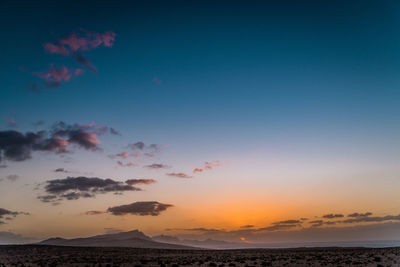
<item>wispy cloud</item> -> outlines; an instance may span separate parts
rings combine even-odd
[[[154,163],[152,164],[143,166],[143,168],[152,169],[166,169],[170,168],[170,166],[162,164]]]
[[[54,65],[50,65],[49,69],[43,72],[34,72],[33,75],[34,75],[44,80],[45,80],[45,87],[48,88],[55,88],[59,87],[62,83],[68,82],[74,77],[80,76],[81,75],[85,72],[83,69],[75,68],[68,68],[64,66],[56,67]]]
[[[68,173],[71,172],[63,168],[58,168],[53,171],[55,172]]]
[[[97,72],[97,69],[94,64],[82,53],[90,50],[95,49],[101,46],[108,47],[112,47],[114,43],[116,35],[113,31],[108,31],[103,33],[89,32],[84,30],[80,33],[73,33],[65,37],[60,39],[57,43],[45,43],[44,46],[45,51],[52,54],[58,54],[66,56],[72,56],[78,64],[86,67],[93,72]]]
[[[214,168],[219,167],[226,164],[230,164],[229,163],[228,161],[224,161],[214,160],[216,161],[207,162],[206,161],[202,167],[194,168],[192,172],[195,173],[200,173],[207,170],[212,170]]]
[[[12,211],[2,208],[0,208],[0,225],[6,223],[2,220],[4,219],[8,220],[12,220],[14,218],[19,215],[29,215],[29,213],[24,212],[20,212]]]
[[[109,31],[102,33],[91,32],[83,31],[83,34],[73,33],[65,37],[60,39],[57,43],[44,43],[44,49],[48,52],[54,54],[68,55],[72,55],[77,52],[88,51],[99,47],[100,46],[108,47],[112,47],[114,43],[116,35],[113,31]]]
[[[172,172],[174,173],[166,173],[167,176],[181,178],[191,178],[194,176],[189,176],[188,174],[182,173],[176,173]]]

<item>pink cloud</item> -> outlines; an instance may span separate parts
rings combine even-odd
[[[45,50],[50,53],[55,54],[69,55],[70,52],[69,51],[67,48],[61,45],[55,45],[51,43],[45,43],[44,46]]]
[[[200,173],[206,170],[211,170],[216,167],[219,167],[226,164],[230,164],[229,163],[228,161],[224,161],[214,160],[216,161],[206,162],[205,162],[203,166],[201,168],[197,168],[193,169],[192,173]]]
[[[194,170],[193,168],[193,173],[198,173],[203,172],[203,169],[199,168],[195,168]]]
[[[102,33],[96,33],[88,32],[84,31],[84,36],[80,36],[75,33],[73,33],[59,40],[56,44],[48,43],[44,44],[44,49],[48,52],[54,54],[70,55],[78,51],[88,51],[96,48],[102,45],[106,47],[112,47],[116,36],[115,32],[109,31]]]
[[[46,80],[48,88],[49,87],[56,87],[60,85],[64,82],[69,82],[73,76],[74,77],[79,76],[84,73],[84,70],[80,69],[76,69],[72,68],[70,69],[64,66],[59,67],[55,67],[51,65],[49,70],[44,72],[36,72],[32,74],[34,75],[45,80]]]

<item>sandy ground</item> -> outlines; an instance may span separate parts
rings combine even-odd
[[[39,246],[0,246],[0,266],[101,266],[105,267],[118,266],[219,266],[317,266],[400,266],[400,247],[394,248],[308,248],[286,249],[258,249],[236,250],[170,250],[123,248],[93,248],[71,247]]]

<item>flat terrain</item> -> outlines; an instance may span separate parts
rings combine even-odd
[[[400,266],[400,248],[314,248],[280,249],[258,249],[236,250],[174,250],[152,249],[118,248],[76,247],[67,247],[27,245],[19,246],[0,246],[0,266],[118,266]]]

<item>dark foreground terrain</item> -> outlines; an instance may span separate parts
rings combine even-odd
[[[228,266],[353,266],[400,266],[400,248],[308,248],[286,249],[258,249],[236,250],[174,250],[152,249],[118,248],[74,247],[66,247],[30,245],[19,246],[0,246],[0,266]]]

